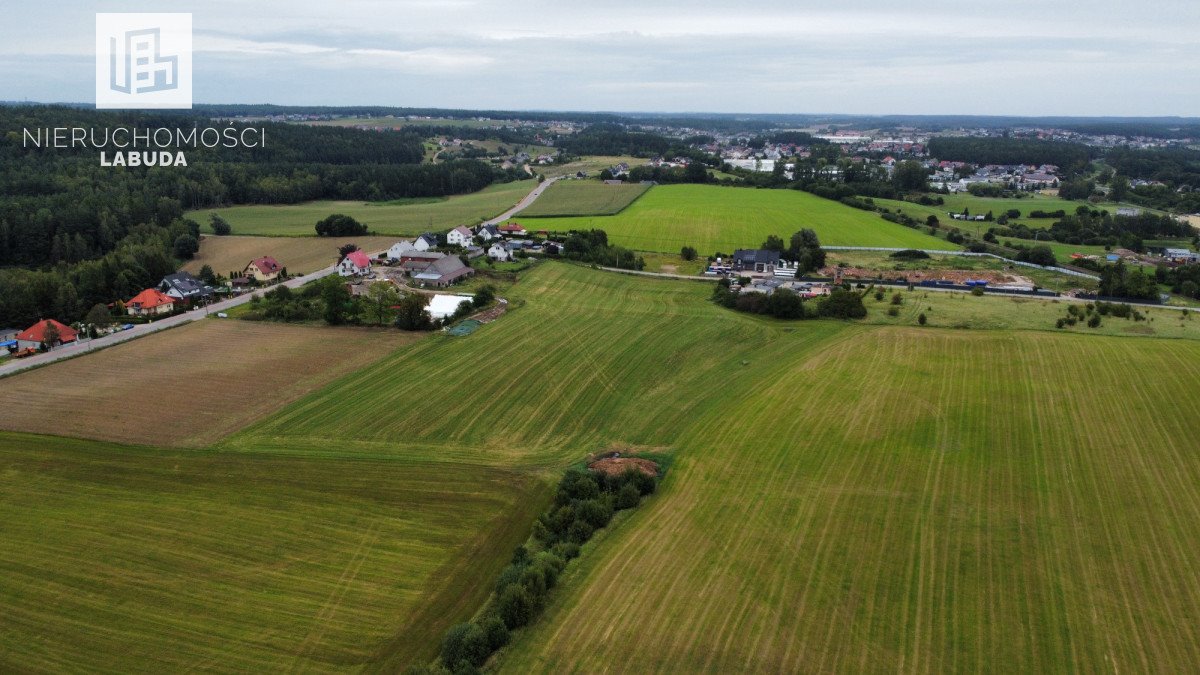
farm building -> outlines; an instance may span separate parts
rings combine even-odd
[[[338,264],[338,274],[343,277],[354,276],[364,276],[370,273],[370,260],[366,253],[360,250],[355,250],[346,255]]]
[[[407,241],[401,241],[394,244],[388,249],[387,254],[388,259],[393,260],[400,260],[405,254],[417,250],[412,243]]]
[[[15,336],[18,349],[38,349],[45,345],[48,349],[60,344],[75,342],[78,337],[77,331],[53,319],[46,319],[38,322],[29,328]]]
[[[406,252],[399,260],[399,265],[403,271],[410,273],[415,273],[423,270],[433,262],[441,258],[445,257],[445,254],[431,251],[426,252],[414,251]]]
[[[462,303],[472,303],[473,297],[469,295],[438,294],[433,296],[427,308],[430,315],[434,320],[441,320],[453,315],[458,309]]]
[[[275,258],[267,256],[251,260],[243,271],[243,276],[261,282],[268,282],[276,280],[280,275],[283,268]]]
[[[188,272],[180,271],[163,278],[157,287],[159,291],[177,300],[182,300],[190,303],[209,300],[214,293],[214,289],[198,280]]]
[[[470,244],[473,237],[471,230],[463,226],[459,226],[449,231],[446,238],[449,245],[466,247]]]
[[[436,235],[429,233],[423,233],[414,240],[413,245],[417,251],[428,251],[437,247],[438,243]]]
[[[734,271],[743,271],[773,274],[775,267],[779,265],[780,257],[779,252],[762,249],[739,249],[734,251],[731,261]]]
[[[413,275],[414,279],[419,281],[423,285],[428,285],[438,287],[445,287],[474,274],[474,270],[465,264],[456,256],[445,256],[428,265],[425,269]]]
[[[125,303],[127,313],[132,316],[156,316],[172,312],[175,308],[176,299],[154,288],[147,288]]]
[[[1176,248],[1165,248],[1162,256],[1169,261],[1183,263],[1193,263],[1200,262],[1200,253],[1194,252],[1188,249]]]

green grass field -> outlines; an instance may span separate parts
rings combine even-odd
[[[1200,425],[1200,342],[1002,332],[853,328],[833,333],[806,325],[757,352],[746,366],[728,362],[710,371],[713,382],[738,383],[677,439],[675,468],[655,501],[585,551],[582,564],[559,583],[566,589],[535,628],[519,636],[501,660],[501,672],[1111,672],[1188,670],[1200,657],[1200,627],[1191,619],[1200,607],[1198,525],[1200,462],[1192,451]]]
[[[616,214],[627,207],[650,189],[650,185],[633,184],[609,185],[599,181],[584,181],[568,180],[555,183],[527,208],[517,214],[518,217],[543,217],[566,216],[609,215]]]
[[[229,222],[235,235],[285,236],[315,236],[315,223],[333,213],[340,213],[357,218],[377,234],[412,236],[428,230],[444,230],[460,225],[473,225],[502,213],[516,204],[536,186],[529,180],[492,185],[476,193],[440,198],[416,198],[387,202],[317,201],[291,205],[248,205],[190,211],[185,215],[201,224],[204,232],[211,232],[210,213],[219,213]]]
[[[916,230],[884,221],[876,214],[856,209],[800,191],[771,190],[695,185],[663,185],[654,188],[617,215],[591,217],[526,219],[537,229],[560,230],[598,228],[606,231],[611,242],[638,250],[677,253],[684,246],[694,246],[703,257],[717,252],[729,254],[736,248],[756,248],[771,234],[787,239],[800,228],[813,228],[824,245],[955,249],[954,245]]]
[[[433,334],[294,402],[204,451],[183,453],[34,437],[0,436],[0,533],[15,546],[0,547],[0,670],[260,670],[361,668],[394,671],[431,657],[446,626],[470,616],[548,496],[548,482],[587,453],[615,446],[673,453],[673,470],[654,499],[588,544],[534,627],[518,632],[496,665],[507,672],[1132,671],[1183,672],[1199,661],[1200,563],[1200,460],[1192,450],[1200,425],[1200,340],[1057,333],[1026,307],[1001,298],[909,296],[894,324],[872,300],[868,322],[780,322],[726,310],[708,301],[711,284],[618,275],[560,263],[542,263],[505,291],[511,311],[465,338]],[[955,308],[980,307],[974,330],[911,326],[913,311],[927,301],[940,325],[953,326]],[[1199,337],[1190,327],[1156,336]],[[1047,319],[1064,306],[1045,303]]]
[[[0,670],[8,672],[132,672],[202,670],[260,672],[389,669],[426,656],[454,616],[468,616],[490,591],[488,580],[527,531],[548,492],[538,476],[497,468],[450,464],[183,452],[56,438],[0,433],[0,603]]]

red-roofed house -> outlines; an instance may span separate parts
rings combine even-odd
[[[169,313],[175,309],[175,299],[169,296],[155,288],[147,288],[125,303],[128,315],[137,316],[154,316]]]
[[[252,260],[246,267],[243,272],[244,277],[252,278],[260,282],[267,282],[276,280],[280,275],[283,268],[273,257],[265,256],[260,258]]]
[[[49,349],[58,344],[73,342],[77,340],[77,331],[53,319],[48,319],[40,321],[16,336],[17,345],[19,350],[31,348],[38,349],[44,345]],[[53,331],[47,330],[53,325]],[[52,334],[57,332],[57,338]],[[53,333],[48,337],[47,332]]]
[[[345,256],[338,265],[338,272],[340,276],[364,276],[370,273],[370,261],[368,256],[361,250],[355,250]]]
[[[514,222],[502,224],[498,229],[505,234],[511,234],[522,235],[526,234],[525,228],[518,223]]]

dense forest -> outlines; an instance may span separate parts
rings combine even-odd
[[[458,160],[435,165],[419,164],[424,154],[419,132],[370,133],[350,129],[264,123],[266,148],[185,148],[188,167],[100,167],[98,148],[61,149],[25,147],[22,128],[77,127],[92,129],[215,126],[206,118],[169,113],[111,113],[59,106],[0,106],[0,188],[0,318],[0,325],[26,325],[44,315],[74,321],[95,302],[108,302],[129,296],[127,285],[144,286],[178,265],[171,257],[190,248],[175,241],[197,227],[180,219],[185,209],[243,203],[288,203],[317,199],[371,200],[474,192],[497,180],[511,180],[518,176],[475,160]]]
[[[928,149],[930,155],[942,160],[961,161],[973,164],[1031,164],[1035,165],[1050,164],[1058,166],[1061,171],[1068,174],[1084,171],[1092,158],[1092,149],[1083,144],[996,137],[934,137],[929,140]]]

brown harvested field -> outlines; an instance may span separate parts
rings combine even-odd
[[[204,264],[210,265],[217,274],[226,275],[231,271],[244,269],[250,260],[264,256],[275,257],[291,274],[313,272],[336,263],[338,258],[338,248],[347,243],[353,243],[371,254],[387,249],[401,238],[379,236],[319,238],[315,237],[297,237],[215,236],[210,235],[201,237],[201,246],[198,254],[183,267],[186,271],[197,273]]]
[[[141,444],[196,447],[208,445],[344,374],[362,368],[400,346],[419,339],[419,335],[393,331],[305,326],[211,319],[161,332],[90,354],[12,376],[0,383],[0,429]]]

